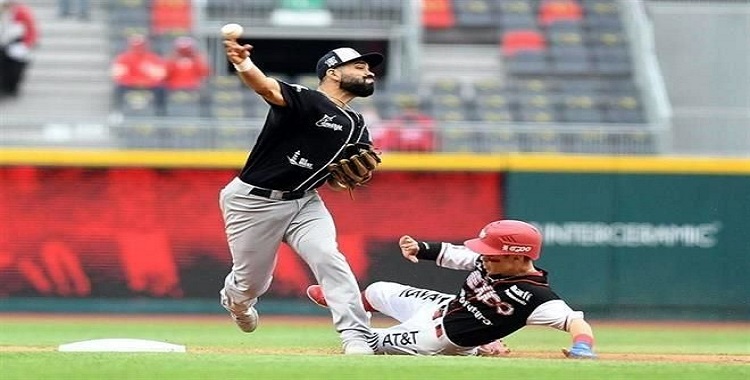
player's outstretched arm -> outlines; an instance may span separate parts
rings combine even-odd
[[[416,263],[419,261],[417,257],[419,250],[418,242],[410,236],[404,234],[399,240],[399,246],[401,250],[402,256],[411,262]]]
[[[562,351],[566,357],[576,359],[592,359],[596,358],[593,348],[594,338],[591,326],[582,318],[578,318],[571,321],[569,329],[569,333],[572,338],[573,342],[570,348],[563,348]]]
[[[279,106],[285,106],[286,103],[281,93],[281,89],[279,84],[275,79],[268,77],[254,64],[250,58],[250,54],[253,48],[251,44],[239,45],[235,39],[225,39],[224,44],[227,57],[234,64],[239,76],[246,85],[252,89],[270,103]]]

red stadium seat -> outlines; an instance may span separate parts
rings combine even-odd
[[[538,14],[539,24],[545,26],[559,20],[569,20],[578,21],[583,19],[583,10],[580,4],[575,0],[544,0],[540,5]]]
[[[453,10],[453,4],[452,0],[422,0],[422,23],[425,28],[436,29],[445,29],[455,27],[455,18]]]
[[[190,0],[153,0],[151,12],[151,27],[154,34],[159,35],[169,34],[170,35],[183,35],[192,33],[193,21],[192,7]]]
[[[520,29],[516,30],[511,30],[503,33],[501,43],[504,56],[511,56],[520,51],[541,51],[546,49],[546,40],[542,33],[536,30],[530,29]]]

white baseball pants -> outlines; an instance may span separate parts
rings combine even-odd
[[[426,289],[412,287],[392,282],[376,282],[367,287],[365,291],[365,296],[367,300],[376,310],[397,320],[400,324],[388,328],[372,329],[378,335],[375,352],[379,354],[406,355],[477,355],[477,347],[461,347],[450,341],[445,333],[443,326],[443,315],[449,301],[456,296]],[[376,344],[371,339],[371,346]]]

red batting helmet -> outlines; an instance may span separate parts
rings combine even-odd
[[[542,245],[542,236],[538,229],[526,222],[515,220],[502,220],[489,223],[480,231],[478,238],[468,240],[464,242],[464,245],[473,251],[483,255],[522,255],[535,260],[539,258]]]

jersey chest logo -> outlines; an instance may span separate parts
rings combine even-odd
[[[335,123],[332,122],[336,116],[330,116],[326,114],[324,114],[324,116],[314,124],[319,127],[326,128],[336,131],[341,131],[343,130],[343,126],[339,124]]]
[[[515,285],[512,286],[503,292],[511,299],[517,302],[522,305],[526,305],[531,298],[533,293],[526,291],[519,288]]]
[[[512,304],[503,300],[496,292],[492,285],[486,282],[479,271],[473,271],[468,277],[465,284],[473,292],[475,299],[494,309],[497,314],[506,316],[514,314],[514,308]],[[461,296],[464,296],[464,292],[462,288]]]
[[[312,169],[314,165],[310,162],[309,162],[307,158],[301,157],[301,151],[297,150],[291,157],[287,156],[288,161],[293,165],[308,169]]]

